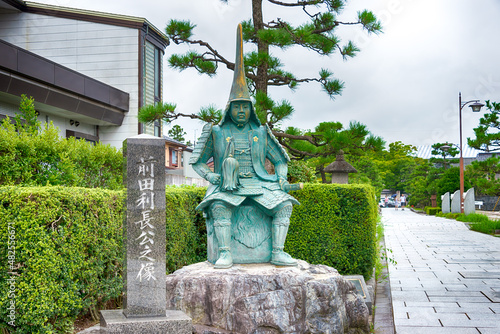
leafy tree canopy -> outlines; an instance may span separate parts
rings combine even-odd
[[[341,26],[353,26],[358,25],[370,33],[381,33],[381,24],[371,12],[366,10],[359,11],[352,22],[339,21],[338,16],[346,4],[347,0],[309,0],[303,1],[281,0],[252,0],[251,19],[242,22],[244,42],[255,45],[253,49],[245,54],[245,71],[257,114],[262,123],[267,123],[275,135],[293,140],[301,140],[311,147],[313,156],[323,149],[316,150],[312,148],[324,146],[328,139],[321,134],[294,134],[274,128],[278,123],[291,117],[294,111],[293,107],[287,100],[277,101],[270,97],[268,87],[287,87],[294,90],[302,83],[318,83],[326,94],[333,98],[341,93],[345,83],[334,76],[330,69],[320,68],[317,75],[299,77],[286,69],[281,59],[271,54],[271,48],[285,50],[292,47],[302,47],[320,56],[330,56],[337,53],[344,59],[352,57],[360,50],[352,41],[342,42],[337,30]],[[233,71],[235,64],[228,59],[233,59],[218,52],[216,46],[208,42],[194,38],[194,29],[197,25],[187,20],[169,20],[165,32],[174,44],[194,47],[185,54],[174,54],[169,59],[169,65],[180,71],[192,69],[212,77],[216,74],[221,66]],[[182,116],[215,123],[220,119],[221,111],[213,106],[205,107],[195,114],[184,114],[176,112],[174,104],[159,104],[140,109],[139,117],[140,122],[150,122],[159,119],[169,122]],[[283,16],[265,21],[263,13],[263,1],[282,9]],[[295,25],[283,18],[294,9],[302,10],[306,22]],[[316,67],[310,57],[304,60],[311,68]],[[298,154],[307,157],[306,150]]]
[[[496,102],[490,102],[490,100],[486,100],[486,107],[490,110],[480,119],[480,123],[478,127],[474,128],[476,138],[474,139],[468,138],[468,145],[471,147],[488,152],[492,151],[496,151],[500,149],[500,121],[499,117],[500,109],[500,103]]]
[[[441,163],[445,170],[449,163],[455,163],[459,161],[456,159],[447,159],[448,156],[452,158],[459,154],[459,148],[447,142],[445,143],[436,143],[432,145],[432,152],[431,150],[432,155],[438,155],[443,157],[441,158],[436,158],[432,157],[428,160],[433,163]]]
[[[173,125],[173,126],[168,132],[169,137],[182,143],[186,142],[184,137],[186,134],[186,133],[182,127],[176,124],[177,125]]]

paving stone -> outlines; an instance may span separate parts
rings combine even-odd
[[[490,320],[486,321],[482,320],[455,320],[457,319],[451,320],[446,319],[442,320],[441,318],[441,322],[444,328],[445,327],[449,327],[472,328],[478,327],[491,328],[496,328],[497,330],[497,334],[500,332],[500,321],[498,320]]]
[[[437,327],[419,327],[399,326],[397,334],[480,334],[475,328],[462,328],[457,332],[457,328],[449,327],[446,328],[441,326]],[[483,332],[480,333],[483,334]]]
[[[383,210],[386,248],[392,249],[391,257],[398,263],[389,263],[389,273],[395,325],[397,333],[425,334],[500,333],[500,238],[496,238],[469,230],[463,223],[438,217],[419,215],[409,211],[401,211]]]
[[[434,307],[435,311],[438,313],[462,313],[467,314],[469,315],[474,313],[489,314],[494,314],[494,313],[489,306],[489,304],[475,303],[471,303],[471,304],[476,306],[468,307]]]
[[[484,295],[480,292],[482,291],[442,291],[444,292],[433,290],[425,290],[428,296],[431,297],[439,296],[446,297],[484,297]]]
[[[462,277],[466,279],[488,279],[500,277],[500,272],[490,272],[470,271],[462,271],[460,272],[459,272]]]
[[[488,313],[475,313],[471,312],[470,315],[468,312],[467,314],[471,321],[472,320],[491,321],[495,321],[499,322],[500,320],[500,314]]]
[[[431,296],[433,297],[429,297],[429,301],[432,302],[450,302],[455,301],[459,303],[461,302],[486,303],[490,301],[484,296],[480,297],[476,297],[456,296],[447,296],[449,297],[443,296]]]
[[[431,319],[427,318],[414,318],[410,319],[406,318],[395,318],[394,321],[396,329],[396,332],[399,334],[399,327],[402,326],[434,326],[439,327],[441,326],[441,322],[436,318]]]
[[[498,334],[499,332],[500,331],[496,328],[491,328],[477,327],[477,331],[478,330],[480,334]]]
[[[408,307],[404,308],[398,308],[394,310],[394,317],[397,318],[409,318],[424,317],[437,315],[433,307],[429,307],[425,308],[421,307]]]
[[[500,304],[489,304],[488,306],[494,313],[499,314],[500,314]]]
[[[483,290],[482,292],[491,302],[496,303],[500,303],[500,292],[496,291],[488,290]]]
[[[425,292],[426,291],[391,291],[392,300],[402,300],[407,302],[410,301],[421,301],[421,302],[429,300]]]

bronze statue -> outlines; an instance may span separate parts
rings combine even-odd
[[[236,263],[269,262],[276,265],[287,266],[296,265],[296,261],[283,250],[292,211],[292,204],[299,204],[297,200],[287,193],[290,189],[298,189],[301,185],[290,185],[287,181],[287,163],[290,159],[267,125],[261,125],[250,98],[244,70],[243,57],[242,28],[239,24],[237,32],[237,45],[234,77],[229,100],[219,125],[206,124],[189,162],[197,173],[210,182],[205,197],[196,209],[204,210],[207,220],[207,229],[213,229],[218,247],[214,256],[215,268],[228,268],[232,266],[234,253],[230,246],[234,241],[238,247],[242,247]],[[265,168],[266,157],[274,164],[275,175],[268,174]],[[213,156],[214,172],[210,170],[206,163]],[[270,222],[267,230],[264,222],[267,218]],[[261,247],[256,253],[250,252]]]

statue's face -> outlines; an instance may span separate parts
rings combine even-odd
[[[248,122],[250,115],[251,106],[249,101],[236,101],[231,103],[230,118],[231,116],[232,121],[238,125],[244,125]]]

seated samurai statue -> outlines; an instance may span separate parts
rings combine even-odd
[[[231,250],[232,224],[237,207],[244,204],[256,207],[272,219],[271,231],[272,247],[271,264],[283,266],[293,266],[298,263],[287,253],[283,251],[293,205],[299,202],[288,194],[289,190],[299,189],[301,185],[290,185],[287,181],[287,164],[290,159],[267,125],[261,125],[253,107],[246,82],[243,61],[241,25],[238,25],[237,45],[234,77],[229,99],[219,125],[206,124],[189,162],[197,173],[210,183],[204,198],[197,208],[204,211],[206,217],[211,217],[218,244],[218,258],[215,262],[215,268],[229,268],[234,264]],[[276,174],[269,174],[265,168],[266,157],[274,166]],[[206,164],[213,157],[214,172]]]

